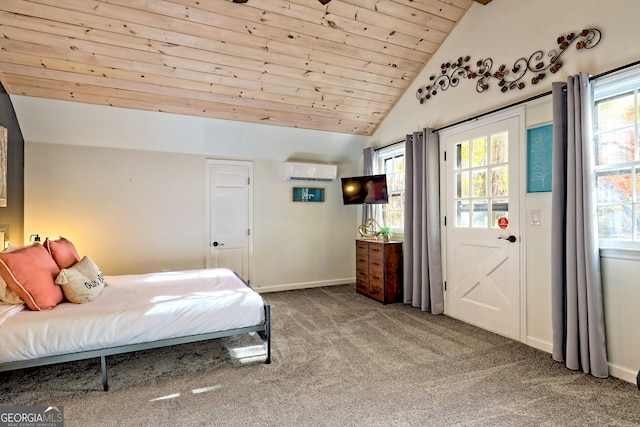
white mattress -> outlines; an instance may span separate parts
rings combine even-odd
[[[35,311],[25,310],[15,313],[0,324],[0,363],[85,351],[205,333],[215,332],[261,324],[264,320],[264,303],[262,297],[250,288],[229,269],[208,269],[188,271],[104,277],[108,284],[99,297],[92,302],[84,304],[63,303],[48,311]]]

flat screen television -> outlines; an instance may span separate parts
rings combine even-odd
[[[380,175],[361,176],[342,178],[342,185],[343,201],[345,205],[360,204],[384,204],[388,202],[388,198],[386,178],[386,174],[378,174]]]

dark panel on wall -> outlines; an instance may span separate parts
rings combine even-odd
[[[11,100],[4,87],[0,83],[0,125],[7,129],[8,142],[7,155],[7,200],[6,207],[0,207],[0,225],[8,225],[8,240],[15,246],[22,245],[24,236],[24,141]]]

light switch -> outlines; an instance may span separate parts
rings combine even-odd
[[[530,224],[534,226],[539,226],[542,224],[541,217],[541,210],[539,209],[533,209],[531,210],[530,211]]]

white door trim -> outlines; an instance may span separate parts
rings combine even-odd
[[[253,173],[253,162],[249,161],[222,160],[218,159],[206,159],[205,166],[206,169],[205,174],[206,181],[205,185],[206,211],[206,226],[207,234],[205,237],[205,250],[206,268],[211,268],[211,264],[210,237],[212,233],[211,224],[211,166],[215,164],[232,165],[242,165],[248,167],[250,183],[248,190],[248,211],[250,232],[248,241],[249,277],[252,282],[254,277],[253,248],[253,238],[254,234],[253,219],[254,215],[253,202],[253,186],[254,182]]]
[[[526,238],[525,234],[526,226],[526,152],[527,144],[526,135],[525,106],[517,106],[482,118],[440,131],[439,140],[444,141],[448,136],[513,117],[518,117],[520,122],[519,128],[521,145],[519,157],[520,169],[518,196],[520,207],[518,216],[520,225],[520,242],[519,249],[520,263],[519,267],[520,321],[519,340],[525,344],[527,340],[527,298],[526,267]],[[444,228],[447,202],[446,170],[444,166],[445,144],[440,144],[440,184],[441,188],[440,195],[441,215],[441,224]],[[443,275],[443,281],[446,281],[447,265],[447,232],[442,232],[441,237],[441,251]]]

